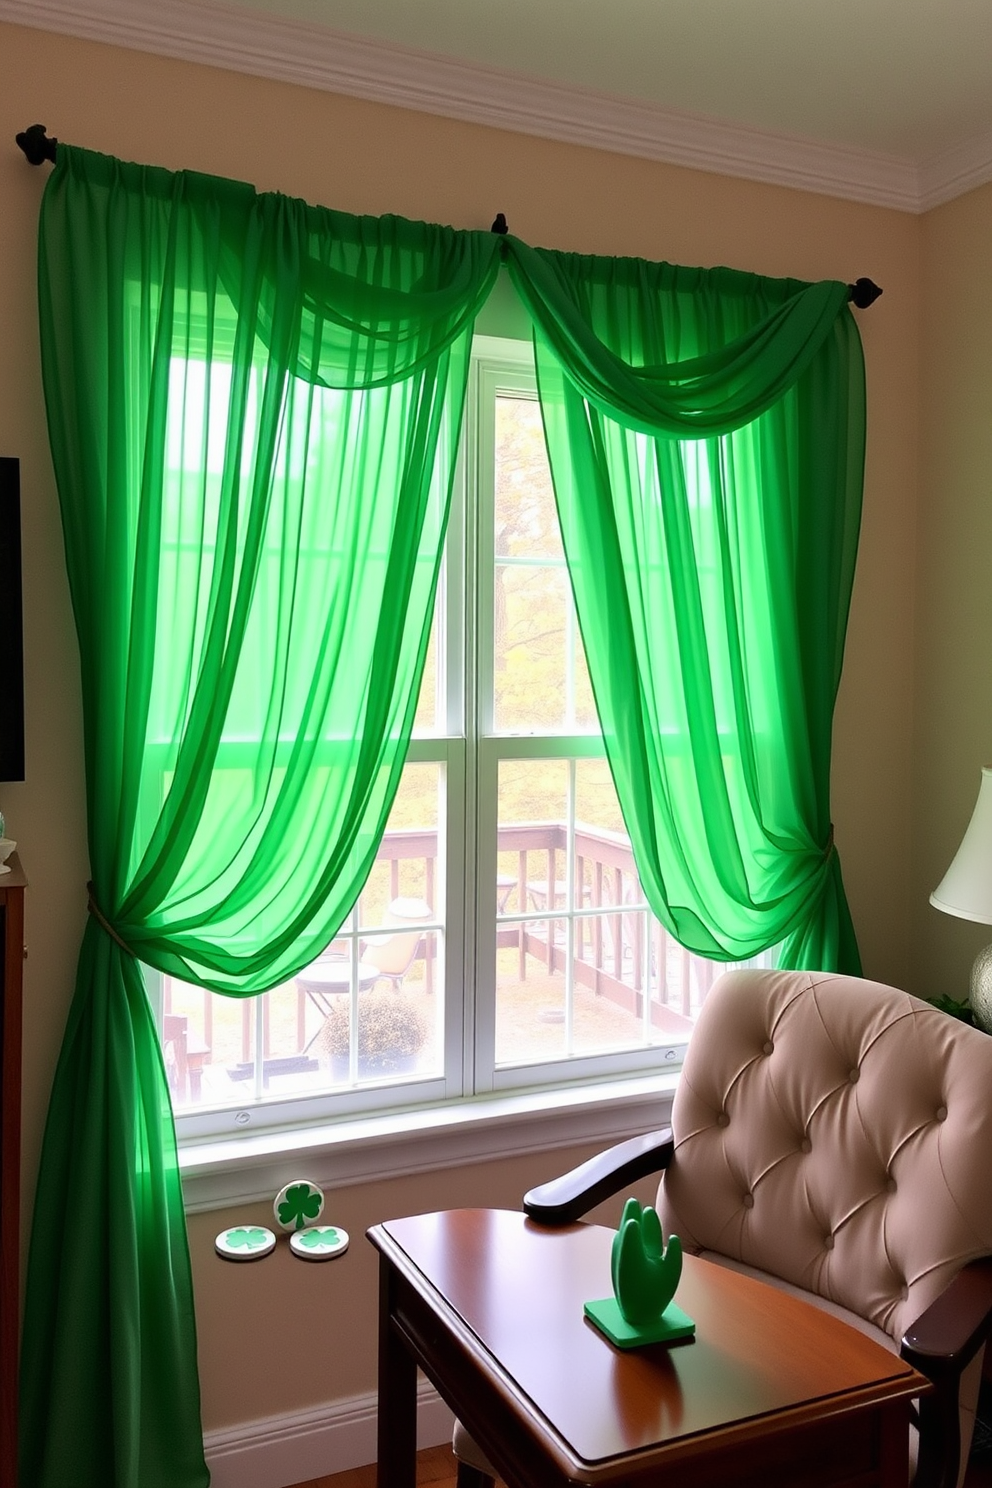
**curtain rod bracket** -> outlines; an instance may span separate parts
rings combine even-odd
[[[860,309],[865,309],[871,306],[874,302],[884,291],[870,279],[862,277],[848,287],[848,300]]]
[[[47,160],[56,163],[58,141],[54,138],[48,138],[45,125],[35,124],[15,136],[16,143],[24,153],[29,163],[36,166]]]
[[[504,214],[500,212],[497,215],[491,227],[490,232],[504,237],[508,232],[508,226]]]

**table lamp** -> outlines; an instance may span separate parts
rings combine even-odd
[[[977,923],[992,924],[992,767],[983,767],[979,795],[972,817],[956,855],[940,883],[930,897],[930,903],[940,910]],[[987,1032],[992,1033],[992,944],[980,951],[973,964],[970,983],[970,1003],[975,1022]]]

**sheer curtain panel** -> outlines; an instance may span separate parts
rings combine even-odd
[[[209,1481],[202,1454],[191,1282],[173,1125],[160,1047],[138,961],[229,995],[249,995],[288,979],[330,942],[367,876],[400,776],[427,648],[474,318],[499,266],[494,238],[398,220],[350,218],[232,182],[142,167],[60,145],[40,219],[40,303],[44,382],[82,672],[92,907],[46,1129],[30,1258],[23,1353],[22,1481],[26,1488],[191,1488]]]
[[[22,1361],[21,1488],[202,1488],[208,1480],[202,1445],[191,1276],[168,1083],[140,964],[235,998],[288,980],[328,944],[352,907],[374,860],[406,753],[428,643],[476,315],[504,261],[535,325],[541,401],[569,570],[608,754],[642,881],[656,915],[688,948],[736,960],[781,942],[783,965],[855,970],[858,956],[829,823],[830,735],[857,540],[864,444],[861,344],[840,283],[811,284],[535,250],[517,240],[396,219],[352,217],[230,181],[133,165],[60,144],[41,210],[39,285],[44,386],[82,674],[91,907],[46,1126],[30,1252]]]
[[[764,279],[726,269],[704,270],[547,252],[514,244],[509,266],[535,321],[540,396],[566,556],[604,740],[642,883],[654,913],[681,944],[710,959],[737,961],[779,944],[782,966],[860,972],[860,960],[834,846],[829,804],[831,735],[859,534],[865,442],[864,366],[860,339],[843,284]]]

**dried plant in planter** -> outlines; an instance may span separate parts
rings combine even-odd
[[[359,993],[357,1001],[359,1074],[396,1073],[409,1069],[427,1038],[429,1029],[428,1018],[411,997],[401,992],[373,988]],[[349,1054],[350,999],[344,996],[337,999],[314,1042],[314,1047],[329,1060],[333,1068],[347,1062]]]

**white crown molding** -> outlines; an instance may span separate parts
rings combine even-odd
[[[0,0],[1,20],[517,132],[912,212],[921,212],[992,178],[992,136],[981,138],[924,163],[753,129],[544,81],[229,6],[185,0]]]
[[[925,161],[920,168],[920,211],[928,211],[992,180],[992,131]]]

